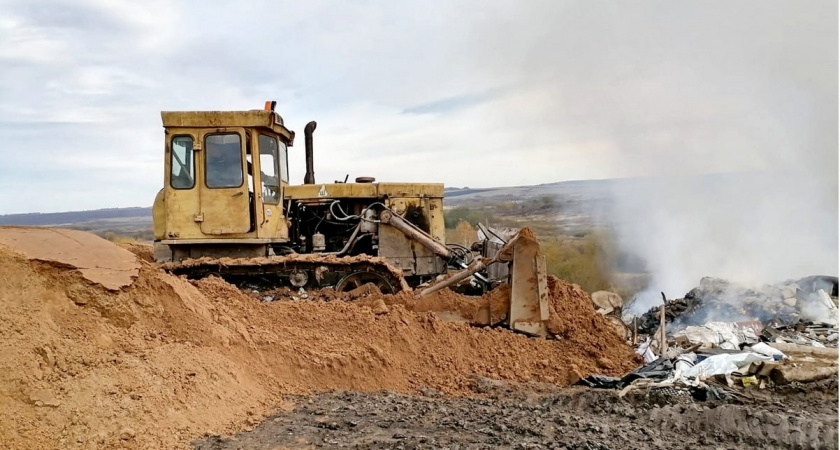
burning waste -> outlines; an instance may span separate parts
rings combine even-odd
[[[620,397],[630,392],[663,393],[671,396],[688,395],[697,401],[735,401],[743,395],[743,389],[779,387],[795,383],[829,382],[838,376],[838,278],[830,276],[810,276],[805,278],[754,288],[715,278],[703,278],[698,286],[681,298],[667,301],[662,305],[651,309],[640,317],[624,318],[633,328],[631,340],[646,364],[618,378],[592,375],[581,380],[578,384],[598,388],[621,389]]]
[[[809,326],[820,326],[827,329],[837,328],[837,312],[838,278],[829,276],[812,276],[796,280],[792,280],[756,288],[745,287],[719,278],[703,278],[698,286],[681,298],[665,302],[665,319],[667,332],[675,333],[691,326],[701,326],[711,322],[759,322],[762,328],[791,328]],[[660,327],[660,307],[653,307],[638,319],[638,333],[643,334],[652,334]],[[834,332],[834,347],[838,337]]]

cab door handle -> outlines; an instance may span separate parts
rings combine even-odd
[[[234,197],[243,195],[243,192],[240,191],[236,193],[231,196]]]

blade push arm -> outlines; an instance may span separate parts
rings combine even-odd
[[[450,264],[462,268],[466,268],[467,264],[457,255],[445,245],[439,242],[427,233],[386,208],[381,212],[379,216],[381,223],[389,225],[395,228],[404,234],[409,238],[417,242],[445,260]]]

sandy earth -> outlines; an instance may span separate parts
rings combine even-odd
[[[585,291],[551,277],[552,329],[560,340],[532,339],[500,328],[479,328],[448,321],[426,310],[450,305],[467,314],[493,314],[503,291],[478,299],[461,297],[447,291],[415,303],[408,295],[384,296],[367,287],[344,295],[328,290],[307,293],[305,301],[297,291],[277,290],[271,303],[259,301],[264,293],[248,295],[215,276],[194,283],[165,273],[151,263],[147,245],[123,244],[129,252],[100,240],[96,258],[78,254],[85,247],[57,256],[28,242],[23,250],[8,240],[0,242],[0,425],[0,448],[181,448],[220,449],[344,447],[371,448],[559,448],[580,449],[697,448],[837,448],[837,379],[764,391],[752,390],[730,403],[699,403],[665,392],[633,393],[620,400],[615,393],[567,386],[588,374],[621,375],[638,365],[638,359],[594,309]],[[114,276],[123,277],[137,266],[128,283],[117,288],[83,269],[109,269],[109,257],[119,261]],[[39,242],[55,246],[55,232],[51,238]]]
[[[235,433],[253,425],[288,402],[287,395],[304,395],[331,390],[417,394],[429,388],[455,397],[476,395],[471,380],[476,376],[516,382],[540,382],[563,387],[588,374],[620,375],[637,366],[637,358],[593,309],[584,291],[552,278],[550,285],[560,341],[530,338],[499,328],[480,328],[445,321],[433,314],[410,311],[396,301],[369,293],[334,302],[335,294],[314,293],[306,300],[261,302],[215,276],[194,283],[165,273],[148,261],[148,247],[125,245],[139,257],[118,268],[140,265],[130,284],[117,288],[95,281],[73,265],[12,247],[14,242],[0,243],[0,386],[0,448],[186,448],[191,441],[206,435]],[[126,256],[114,246],[110,254]],[[106,267],[100,257],[95,267]]]
[[[95,235],[81,231],[69,229],[13,227],[0,227],[0,244],[4,244],[30,259],[50,262],[75,268],[89,281],[111,290],[117,290],[131,284],[138,274],[140,264],[131,252]]]

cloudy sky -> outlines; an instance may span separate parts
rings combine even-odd
[[[837,187],[837,1],[493,1],[315,1],[299,2],[242,0],[222,6],[221,2],[150,0],[0,0],[0,214],[150,205],[163,180],[161,110],[259,109],[265,100],[274,99],[287,124],[301,136],[304,123],[314,119],[319,123],[316,139],[316,180],[327,181],[365,175],[384,181],[432,181],[471,187],[523,185],[578,179],[748,171],[777,171],[798,163],[828,169],[825,190]],[[303,181],[302,138],[291,151],[292,182]]]

